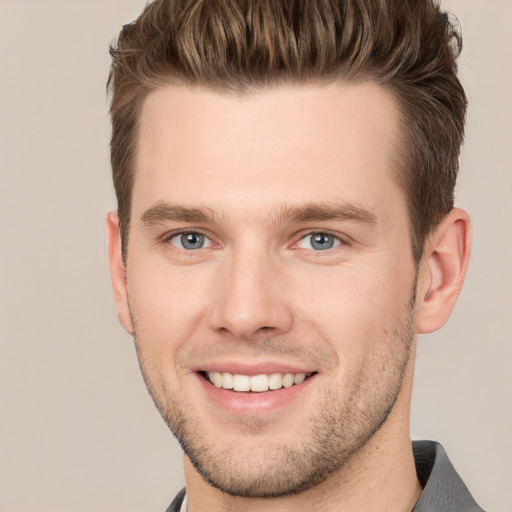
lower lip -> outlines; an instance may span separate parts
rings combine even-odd
[[[289,404],[294,401],[306,391],[317,377],[316,373],[299,384],[296,384],[288,388],[264,392],[237,392],[216,387],[200,374],[196,374],[203,389],[211,400],[223,409],[233,414],[240,415],[245,415],[264,414],[268,412],[272,412]]]

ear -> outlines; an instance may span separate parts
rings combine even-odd
[[[108,245],[109,263],[112,283],[119,320],[125,330],[131,335],[134,330],[129,309],[128,302],[126,275],[125,267],[122,256],[121,239],[119,218],[116,212],[109,212],[107,215],[107,227]]]
[[[418,310],[417,321],[417,333],[430,333],[442,327],[448,319],[455,305],[463,284],[469,260],[471,243],[470,226],[470,219],[466,212],[455,207],[443,220],[432,235],[427,240],[420,268],[420,274],[418,282],[417,301]]]

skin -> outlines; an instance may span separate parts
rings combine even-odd
[[[117,214],[108,216],[111,271],[120,321],[134,337],[145,382],[163,416],[184,447],[189,512],[232,510],[411,510],[421,491],[415,472],[409,436],[409,416],[416,334],[437,329],[447,320],[462,285],[469,254],[469,221],[464,211],[454,209],[425,243],[425,255],[417,268],[413,260],[405,199],[394,177],[393,148],[400,142],[395,101],[387,91],[372,83],[354,85],[286,86],[242,96],[220,94],[198,88],[167,86],[148,96],[142,114],[126,266],[122,262]],[[312,372],[312,377],[289,391],[243,394],[218,390],[202,376],[203,370],[250,374],[280,372]],[[205,236],[203,248],[188,251],[182,244],[182,229]],[[323,251],[312,245],[311,233],[332,235],[333,246]]]

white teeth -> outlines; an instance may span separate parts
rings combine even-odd
[[[213,382],[216,387],[222,387],[223,381],[223,377],[221,373],[217,372],[213,372]]]
[[[312,374],[300,373],[296,374],[288,373],[284,375],[280,373],[266,374],[262,374],[251,376],[214,371],[216,372],[207,372],[208,379],[218,388],[222,387],[223,389],[244,392],[252,391],[253,392],[265,392],[269,390],[277,390],[283,388],[289,388],[295,384],[299,384]]]
[[[248,376],[235,374],[234,376],[233,385],[233,389],[236,391],[250,391],[251,385],[251,378]]]
[[[251,391],[256,392],[263,392],[268,391],[269,386],[268,385],[269,379],[267,375],[264,374],[260,375],[252,376],[250,380],[251,380]]]
[[[282,386],[282,375],[279,373],[274,373],[269,376],[269,389],[274,390],[280,389]]]
[[[294,383],[294,375],[290,373],[288,373],[284,375],[283,380],[283,387],[287,388],[291,387]]]
[[[294,377],[294,383],[297,384],[298,384],[304,381],[306,377],[306,374],[304,373],[299,373],[301,374],[296,374]]]
[[[225,389],[233,389],[234,385],[234,375],[226,372],[225,371],[222,375],[223,379],[222,386]]]

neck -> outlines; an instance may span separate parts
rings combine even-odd
[[[378,432],[341,468],[319,485],[300,494],[273,499],[243,498],[228,495],[210,486],[197,472],[186,456],[184,465],[187,490],[188,512],[225,512],[229,511],[246,512],[306,512],[357,512],[369,510],[378,510],[382,512],[411,512],[421,493],[421,487],[417,478],[409,430],[409,419],[412,384],[413,362],[406,375],[402,390],[392,411]]]

